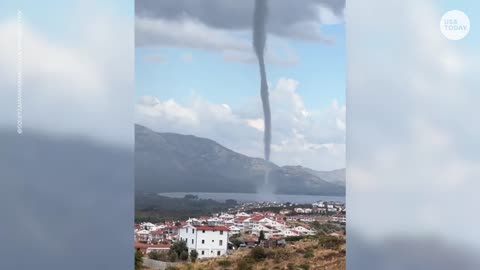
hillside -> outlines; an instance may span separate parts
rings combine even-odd
[[[345,186],[332,181],[336,176],[329,172],[320,172],[297,166],[288,166],[280,167],[273,163],[268,163],[262,159],[249,157],[233,151],[212,140],[189,135],[184,135],[172,133],[158,133],[140,125],[135,125],[135,165],[136,191],[149,192],[255,192],[264,185],[264,168],[270,168],[270,178],[271,188],[275,193],[288,194],[333,195],[345,195]]]

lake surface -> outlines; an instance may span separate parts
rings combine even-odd
[[[183,198],[186,194],[197,195],[201,199],[211,199],[223,202],[228,199],[233,199],[240,203],[247,202],[260,202],[265,201],[285,203],[287,202],[296,203],[311,203],[319,201],[330,201],[345,202],[345,196],[325,196],[303,195],[270,194],[244,193],[207,193],[185,192],[173,192],[171,193],[159,193],[158,195],[176,198]]]

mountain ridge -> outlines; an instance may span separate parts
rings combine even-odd
[[[271,162],[267,162],[260,158],[249,157],[234,151],[213,140],[196,136],[166,132],[157,132],[136,123],[135,128],[135,165],[136,191],[151,192],[213,192],[254,193],[262,189],[266,189],[273,193],[315,195],[345,195],[345,187],[331,180],[336,177],[328,177],[329,172],[317,171],[299,166],[279,166]],[[270,171],[269,186],[264,185],[264,173],[267,166]]]

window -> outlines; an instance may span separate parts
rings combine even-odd
[[[188,243],[188,238],[185,238],[185,242]]]
[[[223,244],[223,240],[220,240],[219,242],[219,246],[222,246]]]
[[[212,240],[212,243],[214,243],[214,240]]]
[[[205,251],[203,249],[201,252],[201,255],[205,255]]]
[[[201,243],[204,244],[205,244],[205,240],[203,239]]]
[[[194,239],[192,239],[191,243],[194,244]]]
[[[205,230],[203,230],[202,233],[205,233]]]
[[[186,228],[186,233],[188,233],[188,228]]]
[[[192,229],[192,234],[196,233],[195,232],[195,229]]]
[[[220,231],[220,235],[223,235],[223,231]]]
[[[217,256],[220,256],[221,254],[221,252],[219,251],[217,251]]]

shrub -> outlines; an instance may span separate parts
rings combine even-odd
[[[253,269],[253,265],[246,260],[239,260],[237,263],[237,268],[235,269],[240,270],[251,270]]]
[[[328,223],[322,224],[317,221],[316,221],[312,223],[313,228],[314,228],[320,233],[328,234],[334,232],[341,230],[342,230],[342,227],[336,224]]]
[[[288,260],[290,257],[290,253],[288,252],[284,249],[276,249],[273,256],[275,259],[284,260]]]
[[[314,251],[310,249],[309,250],[308,249],[304,255],[304,258],[313,258],[314,256]]]
[[[172,251],[169,255],[169,260],[172,262],[176,262],[178,260],[178,256],[177,253],[173,252]]]
[[[305,238],[304,236],[289,236],[284,239],[288,242],[295,242],[301,240]]]
[[[287,268],[289,270],[295,270],[295,267],[293,263],[288,263]]]
[[[303,254],[307,253],[306,252],[305,249],[301,248],[297,248],[299,249],[296,249],[296,253]]]
[[[309,270],[310,269],[310,265],[306,263],[302,264],[298,267],[301,269],[305,270]]]
[[[242,243],[242,241],[237,237],[234,237],[230,238],[230,240],[236,249],[238,249]]]
[[[164,252],[155,250],[148,253],[148,257],[153,260],[164,261],[168,260],[167,254]]]
[[[188,249],[185,241],[176,241],[170,248],[169,253],[169,257],[170,261],[174,262],[179,259],[180,259],[184,261],[188,260]]]
[[[325,248],[328,249],[338,250],[340,246],[344,243],[344,240],[341,239],[337,237],[328,235],[324,235],[319,238],[319,242],[318,242],[320,246]]]
[[[252,249],[250,254],[252,258],[256,261],[260,261],[265,259],[266,257],[267,259],[267,252],[266,254],[265,249],[259,246],[257,246]]]
[[[307,247],[305,250],[304,256],[302,257],[307,258],[313,258],[314,256],[314,251],[313,247]]]
[[[184,261],[188,260],[189,256],[188,251],[182,251],[180,254],[179,259],[180,257],[180,260]]]
[[[226,259],[225,260],[221,260],[217,262],[218,265],[222,267],[230,267],[232,264],[232,262]]]
[[[193,262],[195,262],[198,257],[198,252],[195,250],[191,250],[190,255],[190,260]]]
[[[141,269],[143,264],[143,255],[139,250],[135,252],[135,270]]]

